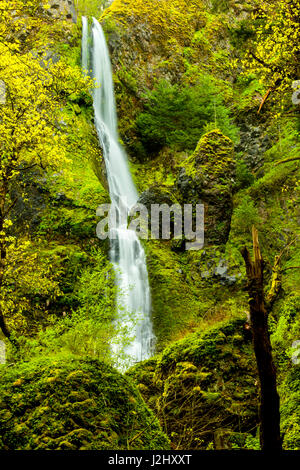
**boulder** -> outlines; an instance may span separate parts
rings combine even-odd
[[[224,245],[228,239],[232,213],[232,190],[235,167],[234,158],[234,146],[231,140],[225,136],[218,130],[213,130],[202,136],[194,153],[184,163],[178,176],[177,185],[179,191],[181,195],[181,202],[187,204],[204,204],[205,208],[205,245]]]
[[[216,449],[232,448],[238,437],[239,447],[243,448],[247,437],[255,434],[258,424],[258,401],[257,376],[250,332],[247,328],[246,319],[240,318],[214,326],[205,332],[199,330],[170,345],[154,360],[145,361],[133,367],[127,373],[138,385],[140,392],[151,408],[156,412],[169,436],[173,447],[177,449],[207,449],[208,445]]]

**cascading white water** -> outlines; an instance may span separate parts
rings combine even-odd
[[[100,86],[94,90],[93,100],[94,104],[95,124],[105,160],[111,203],[115,208],[117,215],[115,231],[115,239],[111,239],[111,246],[110,257],[115,269],[118,291],[117,306],[117,322],[121,330],[126,330],[133,339],[125,348],[125,353],[129,360],[127,366],[148,358],[152,355],[155,341],[151,320],[151,300],[145,254],[140,241],[135,232],[127,228],[127,215],[139,198],[129,170],[126,153],[120,145],[117,127],[117,117],[111,66],[109,54],[103,30],[97,20],[93,18],[92,33],[92,66],[93,76]],[[122,348],[119,341],[111,347],[117,358],[121,356]],[[120,217],[121,209],[125,210],[126,218]],[[86,35],[87,25],[85,21],[83,35]]]
[[[86,74],[87,70],[88,72],[89,66],[89,56],[88,41],[89,37],[88,24],[88,20],[86,17],[82,17],[82,45],[81,49],[82,55],[82,68]]]

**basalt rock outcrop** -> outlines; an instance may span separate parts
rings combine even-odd
[[[192,204],[204,204],[205,210],[205,244],[208,245],[214,244],[219,245],[225,244],[229,235],[232,211],[232,189],[235,165],[233,144],[231,140],[225,136],[217,129],[206,134],[201,138],[195,151],[187,160],[180,171],[177,183],[178,189],[182,199],[182,202]]]

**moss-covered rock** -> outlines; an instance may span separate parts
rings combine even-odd
[[[247,436],[255,431],[258,423],[258,394],[255,361],[251,343],[251,335],[245,325],[245,319],[236,319],[214,328],[205,333],[197,332],[174,343],[163,351],[161,355],[154,360],[144,362],[131,369],[128,373],[138,384],[141,393],[149,405],[159,416],[163,428],[170,438],[173,446],[182,449],[206,449],[212,442],[215,448],[231,448],[231,438],[237,433],[241,433],[244,437],[238,441],[245,443]]]
[[[0,372],[0,448],[6,450],[24,449],[29,450],[45,449],[50,450],[154,449],[169,449],[169,443],[153,414],[146,406],[135,386],[115,370],[98,361],[89,359],[75,359],[69,356],[63,359],[46,358],[12,367],[2,366]]]
[[[205,207],[205,244],[224,244],[228,239],[233,205],[232,204],[232,187],[234,172],[234,147],[232,141],[218,130],[213,130],[202,136],[194,153],[182,165],[183,167],[178,180],[178,185],[181,195],[183,201],[191,203],[203,203]]]

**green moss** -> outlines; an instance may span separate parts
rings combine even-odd
[[[0,373],[0,416],[1,448],[7,450],[15,450],[19,449],[34,450],[44,449],[51,450],[83,449],[88,450],[119,449],[168,449],[169,445],[166,437],[130,380],[125,378],[113,369],[95,360],[83,359],[79,360],[68,356],[64,358],[46,358],[12,367],[2,367]],[[14,382],[22,380],[18,387],[18,394],[14,394]]]
[[[256,75],[240,74],[241,57],[251,36],[252,24],[247,14],[252,8],[252,3],[212,2],[212,9],[200,1],[116,0],[102,17],[111,52],[121,137],[132,158],[131,167],[139,191],[158,185],[184,203],[213,199],[208,235],[213,239],[212,245],[196,253],[184,253],[175,243],[150,241],[146,245],[152,294],[153,319],[160,355],[138,365],[128,373],[136,382],[140,393],[159,417],[175,448],[211,448],[223,445],[230,448],[259,448],[256,431],[257,411],[255,363],[249,338],[240,315],[249,310],[244,289],[245,269],[239,250],[244,244],[252,245],[251,226],[256,224],[266,267],[266,292],[274,259],[282,250],[282,290],[269,317],[273,352],[277,368],[285,448],[299,449],[299,366],[292,363],[292,343],[299,338],[299,300],[295,292],[299,283],[299,249],[291,242],[297,229],[297,160],[276,165],[282,160],[296,158],[299,153],[297,121],[292,116],[290,92],[285,117],[272,115],[272,93],[258,116],[257,109],[267,89]],[[19,357],[26,360],[60,351],[77,357],[70,367],[53,359],[0,369],[3,379],[0,415],[0,430],[4,432],[0,445],[4,448],[79,449],[126,448],[126,441],[143,432],[133,444],[149,449],[151,439],[164,449],[165,439],[156,426],[155,437],[147,435],[152,429],[142,412],[137,414],[138,392],[128,395],[129,385],[119,381],[118,376],[99,373],[97,362],[86,362],[85,355],[111,362],[109,343],[115,331],[111,325],[115,311],[114,294],[106,257],[109,243],[100,243],[95,234],[97,205],[109,201],[103,171],[103,160],[92,120],[93,112],[91,94],[63,96],[64,116],[57,126],[65,134],[69,164],[56,173],[32,174],[37,191],[31,185],[26,196],[33,207],[32,251],[48,262],[49,272],[55,272],[62,295],[39,296],[23,290],[30,302],[17,319],[12,311],[8,321],[15,328],[20,346]],[[228,117],[234,115],[244,133],[244,121],[260,128],[272,144],[260,157],[263,163],[261,168],[246,149],[249,136],[243,136],[245,153],[234,158],[233,142],[236,138],[236,127]],[[67,44],[57,44],[57,52],[72,66],[80,65],[80,31],[78,27]],[[233,288],[223,284],[213,273],[220,260],[225,258],[237,280]],[[191,183],[185,195],[179,192],[178,171],[184,167]],[[18,233],[22,233],[32,221],[27,213],[20,211],[24,224],[19,224]],[[105,409],[99,384],[112,383],[111,392],[104,386],[104,399],[114,404]],[[226,236],[220,241],[230,224],[232,232],[224,255]],[[231,189],[237,191],[231,224]],[[214,223],[217,208],[226,218],[227,224],[221,217]],[[34,197],[33,191],[44,194],[45,198]]]
[[[222,358],[226,354],[226,350],[223,345],[227,343],[227,335],[232,342],[231,334],[234,337],[237,330],[241,330],[245,320],[241,319],[238,319],[229,323],[225,323],[224,326],[218,326],[213,328],[208,332],[202,335],[197,332],[192,335],[177,342],[165,349],[160,361],[159,366],[162,371],[173,369],[179,358],[193,363],[199,365],[211,367],[215,362]]]
[[[272,194],[276,193],[279,187],[283,187],[284,185],[291,184],[295,178],[295,165],[292,163],[287,163],[277,167],[272,167],[263,177],[256,181],[250,189],[250,193],[253,198],[257,199],[261,197],[265,197]]]
[[[170,243],[164,243],[155,240],[151,240],[146,244],[147,259],[147,263],[152,294],[152,305],[153,311],[152,316],[157,337],[159,351],[171,339],[175,332],[177,336],[181,332],[185,331],[189,324],[193,323],[201,307],[201,300],[197,298],[196,294],[192,288],[193,281],[187,281],[183,266],[179,255],[171,251],[170,247]]]
[[[280,394],[282,402],[281,411],[281,427],[284,437],[283,442],[283,446],[285,449],[296,450],[300,450],[300,399],[299,395],[300,383],[300,365],[294,365],[293,369],[289,372],[281,389],[281,394]]]
[[[240,284],[236,271],[232,271],[237,280],[236,285],[229,289],[224,289],[217,278],[213,274],[220,261],[224,256],[219,247],[213,246],[204,250],[179,252],[173,250],[173,243],[150,240],[145,245],[147,256],[147,264],[151,288],[152,302],[152,315],[155,331],[158,341],[157,348],[159,352],[171,342],[182,337],[189,332],[193,331],[201,324],[204,328],[213,323],[218,323],[225,318],[231,318],[237,316],[247,308],[247,300],[240,290]],[[228,266],[236,266],[236,261],[228,254]],[[204,277],[208,272],[208,278]]]
[[[203,174],[207,177],[215,179],[224,179],[224,184],[227,178],[229,179],[234,167],[234,157],[233,142],[218,129],[214,129],[203,135],[199,141],[193,154],[184,162],[184,166],[188,175],[192,177],[200,177],[199,173]]]
[[[199,82],[195,87],[184,87],[177,85],[171,85],[168,81],[163,80],[158,83],[152,92],[148,92],[145,97],[144,111],[137,116],[136,124],[140,138],[148,151],[154,152],[165,146],[171,147],[181,150],[190,150],[194,149],[207,124],[214,122],[215,126],[219,126],[224,133],[234,137],[236,129],[230,124],[229,113],[224,106],[220,97],[216,98],[217,92],[208,76],[203,76]],[[206,145],[210,144],[207,140]]]
[[[213,440],[215,448],[219,448],[217,435],[222,429],[226,434],[226,440],[228,448],[234,447],[236,440],[230,441],[236,433],[240,433],[240,447],[245,449],[247,436],[252,434],[258,422],[257,412],[258,400],[255,384],[256,376],[255,363],[250,334],[244,327],[245,320],[237,319],[212,328],[204,332],[198,331],[171,345],[163,351],[161,355],[134,367],[128,373],[139,386],[140,391],[149,405],[157,414],[165,431],[169,436],[173,445],[180,449],[205,449]]]

